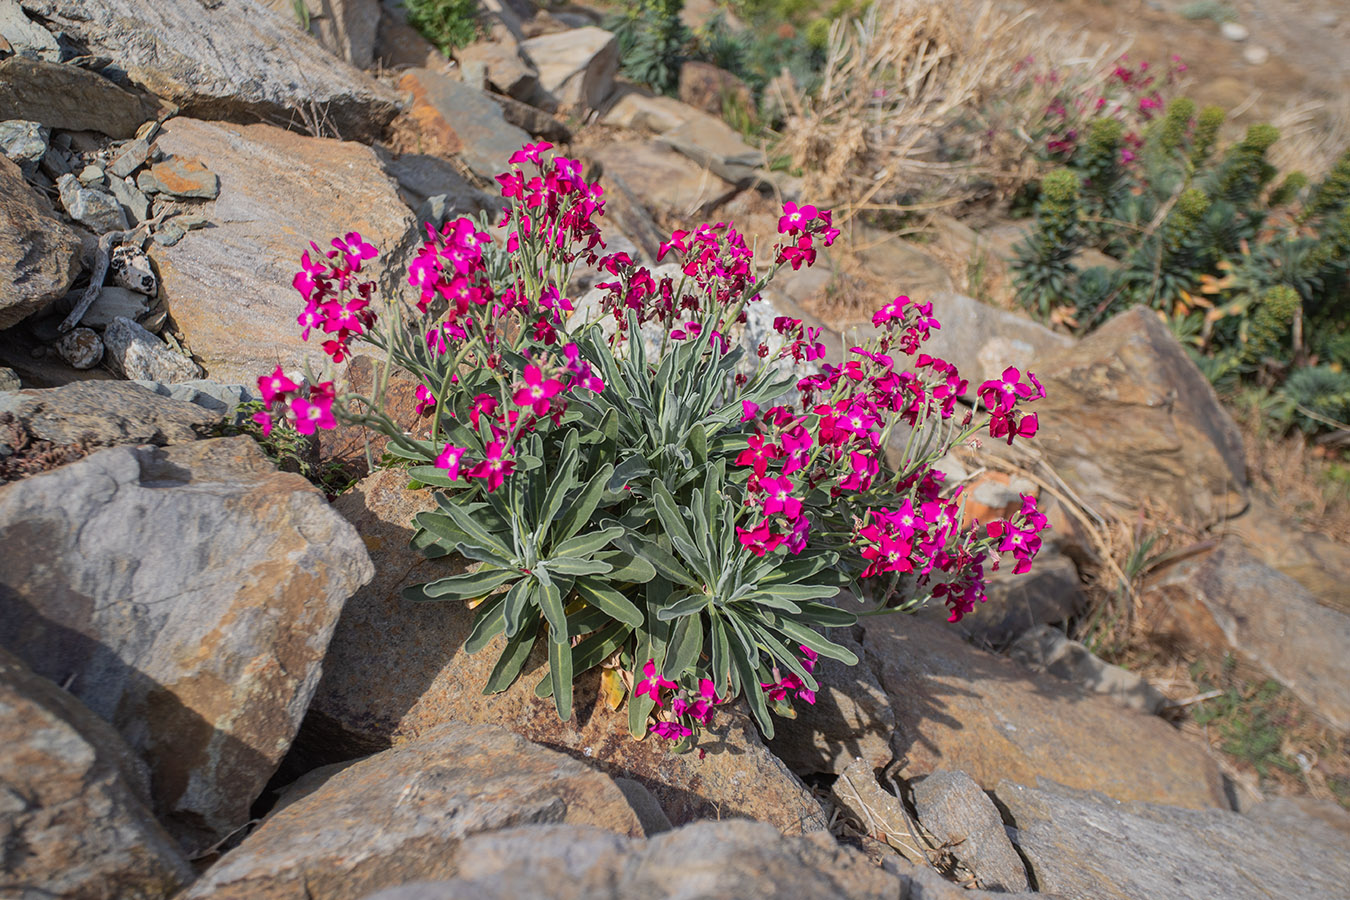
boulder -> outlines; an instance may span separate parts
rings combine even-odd
[[[0,837],[4,848],[0,870],[0,894],[15,897],[44,896],[92,900],[113,896],[161,900],[193,879],[193,871],[179,849],[148,811],[149,789],[143,763],[133,755],[113,729],[52,682],[33,674],[14,656],[0,648],[0,798]]]
[[[106,329],[117,317],[124,317],[134,321],[145,315],[150,311],[152,300],[143,294],[135,292],[119,286],[105,285],[100,291],[97,297],[81,318],[80,325],[98,330]],[[76,294],[68,295],[60,306],[71,306],[83,295],[82,291]]]
[[[0,330],[11,327],[64,295],[80,270],[80,241],[70,228],[56,218],[49,205],[28,187],[18,167],[8,159],[0,158]]]
[[[498,199],[472,184],[451,161],[432,155],[410,153],[397,157],[382,153],[380,157],[386,173],[397,181],[400,195],[411,210],[417,210],[425,201],[434,196],[443,196],[456,218],[460,215],[474,215],[482,210],[493,210],[499,206]]]
[[[662,133],[657,139],[658,143],[676,150],[731,183],[745,187],[755,178],[755,170],[767,164],[764,153],[745,144],[740,134],[724,122],[710,116],[701,116],[690,119],[672,130]]]
[[[539,85],[538,72],[523,59],[515,46],[491,41],[478,41],[455,50],[455,57],[461,68],[465,83],[481,90],[490,89],[521,101],[529,101],[537,90]]]
[[[1168,609],[1189,607],[1189,614],[1176,613],[1171,620],[1183,642],[1208,649],[1229,649],[1260,667],[1339,731],[1350,731],[1350,659],[1344,651],[1350,640],[1350,614],[1323,605],[1298,582],[1255,559],[1237,539],[1226,536],[1212,552],[1168,568],[1149,584],[1146,596]],[[1216,626],[1226,646],[1211,647]]]
[[[683,898],[714,900],[890,900],[904,896],[905,879],[873,864],[858,851],[840,846],[830,836],[786,837],[767,825],[740,821],[696,823],[644,840],[627,840],[599,829],[551,825],[526,826],[477,836],[465,842],[460,853],[459,876],[454,880],[399,887],[374,894],[369,900],[504,900],[527,897],[543,900],[653,900]]]
[[[0,62],[0,120],[21,119],[36,121],[48,127],[72,131],[96,131],[115,138],[131,138],[142,123],[154,117],[151,108],[138,97],[95,72],[76,66],[16,56]]]
[[[116,317],[103,333],[103,341],[109,366],[114,372],[130,380],[145,380],[169,383],[176,383],[202,378],[202,368],[190,358],[169,348],[161,339],[134,321],[124,317]]]
[[[607,179],[618,179],[636,193],[638,198],[656,214],[687,223],[705,216],[736,193],[736,187],[679,152],[653,141],[630,140],[603,145],[589,152],[589,159],[602,167],[601,185],[607,185]],[[638,237],[624,228],[636,242]]]
[[[90,370],[103,361],[106,354],[105,344],[97,332],[87,327],[77,327],[60,337],[54,346],[59,356],[75,370]]]
[[[405,20],[402,15],[392,13],[389,5],[384,5],[378,29],[374,54],[377,61],[388,70],[410,68],[438,68],[449,63],[442,53]]]
[[[1167,803],[1190,808],[1227,807],[1221,775],[1201,744],[1188,739],[1161,719],[1131,710],[1048,675],[1029,673],[1017,664],[969,646],[947,625],[896,616],[868,620],[862,644],[896,715],[897,729],[891,743],[907,779],[942,769],[961,769],[987,790],[1003,778],[1031,782],[1038,777],[1054,777],[1074,787],[1099,790],[1118,799]]]
[[[1110,697],[1125,706],[1155,715],[1165,706],[1166,698],[1137,673],[1107,663],[1094,655],[1085,645],[1067,638],[1064,633],[1048,625],[1041,625],[1024,632],[1011,647],[1009,653],[1011,658],[1035,670],[1044,671],[1093,691]]]
[[[249,122],[265,121],[317,129],[349,139],[377,139],[399,109],[398,94],[353,67],[335,59],[322,46],[268,10],[261,0],[231,0],[227,3],[196,0],[102,0],[92,5],[85,0],[20,0],[25,10],[39,15],[88,48],[87,52],[107,56],[134,82],[156,96],[176,104],[184,115]],[[131,137],[130,131],[113,137]]]
[[[355,230],[386,253],[406,235],[414,221],[370,147],[298,135],[269,126],[204,122],[180,117],[166,123],[157,144],[167,153],[202,160],[220,179],[220,197],[199,207],[213,227],[190,231],[173,246],[153,245],[150,253],[160,272],[163,296],[188,344],[214,380],[248,383],[280,364],[288,370],[310,362],[318,370],[326,361],[317,341],[302,342],[296,319],[305,305],[290,283],[311,240],[326,248],[331,239]],[[372,279],[393,274],[376,260],[365,263]]]
[[[49,149],[50,130],[38,122],[16,119],[0,122],[0,152],[19,166],[26,176],[31,177]]]
[[[37,58],[52,62],[59,62],[61,58],[60,47],[55,37],[47,30],[27,17],[17,0],[0,0],[0,35],[17,55],[30,58]]]
[[[110,232],[128,230],[127,218],[118,201],[114,196],[100,189],[84,186],[73,174],[66,174],[59,177],[57,184],[62,205],[70,217],[95,233],[100,235]]]
[[[25,660],[36,672],[63,685],[116,729],[149,766],[155,812],[184,846],[195,850],[210,845],[248,820],[250,808],[288,747],[319,676],[322,658],[342,604],[373,572],[356,532],[329,508],[322,494],[299,476],[277,472],[250,437],[196,441],[164,448],[116,446],[57,469],[0,487],[0,540],[6,548],[6,564],[0,574],[0,644]]]
[[[1115,317],[1066,352],[1040,360],[1034,370],[1045,387],[1048,396],[1034,405],[1041,429],[1031,444],[1074,491],[1094,506],[1137,511],[1142,501],[1160,505],[1199,528],[1240,513],[1246,505],[1245,466],[1240,434],[1210,385],[1156,314],[1145,307],[1136,307]]]
[[[1024,316],[986,304],[958,293],[947,291],[932,296],[933,314],[942,326],[923,344],[923,352],[951,361],[974,388],[983,380],[1000,379],[1005,367],[1012,366],[1040,374],[1047,358],[1073,347],[1076,341],[1071,337],[1054,332]]]
[[[1254,558],[1296,580],[1324,605],[1350,614],[1350,579],[1343,578],[1343,573],[1350,572],[1350,546],[1329,535],[1302,530],[1296,522],[1284,520],[1266,499],[1254,496],[1247,512],[1225,524],[1226,530],[1240,539]]]
[[[399,83],[401,89],[412,94],[412,103],[409,113],[418,124],[422,132],[439,145],[439,151],[458,154],[474,173],[490,183],[496,174],[509,170],[508,157],[532,140],[527,133],[505,121],[500,107],[482,91],[442,73],[428,69],[413,69],[405,73]]]
[[[1294,835],[1277,824],[1227,811],[1183,809],[1170,806],[1116,801],[1095,792],[1074,791],[1046,781],[1033,788],[1005,781],[995,791],[1014,824],[1014,841],[1027,860],[1040,890],[1071,900],[1134,900],[1146,897],[1166,897],[1181,900],[1267,900],[1272,897],[1343,897],[1350,878],[1350,846],[1343,836],[1303,830]]]
[[[642,89],[628,84],[618,89],[601,119],[602,124],[658,134],[675,129],[692,119],[698,118],[706,114],[691,106],[673,98],[660,95],[653,95]]]
[[[294,753],[305,769],[400,744],[435,726],[448,721],[499,724],[537,742],[577,757],[611,775],[634,779],[650,789],[674,824],[710,817],[746,817],[763,820],[791,833],[821,829],[826,824],[817,801],[762,743],[745,713],[723,710],[702,747],[708,754],[673,754],[669,743],[654,737],[638,742],[628,732],[626,708],[615,711],[600,699],[598,671],[577,679],[574,719],[560,723],[552,702],[534,695],[542,660],[527,662],[521,679],[505,693],[486,696],[481,692],[504,644],[500,638],[473,656],[462,649],[474,616],[460,603],[417,603],[401,598],[401,588],[461,571],[463,563],[454,557],[431,561],[409,547],[412,515],[435,507],[430,493],[406,491],[407,473],[381,469],[337,499],[334,507],[358,528],[375,560],[376,578],[347,603],[324,664],[324,672]]]
[[[315,772],[292,787],[259,828],[214,866],[183,896],[183,900],[246,898],[310,900],[358,900],[374,891],[407,882],[452,877],[470,857],[460,849],[472,835],[535,823],[603,828],[617,836],[643,836],[643,828],[625,796],[609,777],[554,751],[539,747],[508,731],[491,726],[450,723],[431,730],[418,739],[331,772]]]
[[[538,73],[540,91],[535,100],[536,104],[550,111],[574,110],[582,114],[601,107],[612,91],[619,62],[618,42],[613,34],[597,27],[589,26],[531,38],[520,43],[520,51],[534,66]]]
[[[688,60],[681,65],[678,88],[679,99],[684,103],[720,118],[728,101],[739,106],[740,110],[753,117],[755,110],[753,95],[748,85],[734,74],[713,64],[695,60]]]
[[[0,395],[0,413],[10,413],[37,439],[59,444],[86,443],[92,445],[150,444],[161,446],[195,441],[220,420],[219,416],[179,400],[160,398],[140,385],[114,381],[83,381],[49,389],[31,389]]]
[[[359,69],[369,69],[375,60],[375,47],[382,10],[380,0],[301,0],[307,14],[309,31],[329,53]],[[265,0],[275,13],[291,24],[300,26],[295,0]]]
[[[571,128],[557,117],[529,104],[510,97],[498,94],[493,96],[494,101],[500,106],[504,118],[508,123],[521,129],[532,136],[557,145],[571,143],[573,136]]]
[[[914,803],[919,820],[934,838],[950,848],[951,852],[975,874],[978,886],[989,890],[1006,892],[1030,890],[1025,868],[1009,839],[999,812],[991,800],[965,772],[938,770],[913,785]]]

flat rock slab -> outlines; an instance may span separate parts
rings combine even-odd
[[[19,168],[7,158],[0,157],[0,330],[10,327],[62,297],[73,282],[80,269],[80,241],[71,229],[56,217],[49,204],[33,191],[25,181]]]
[[[32,886],[41,885],[41,896],[83,898],[118,896],[157,900],[168,897],[193,878],[193,871],[176,844],[148,812],[149,790],[143,763],[132,754],[115,731],[51,681],[34,674],[14,656],[0,648],[0,801],[0,832],[4,848],[0,879],[0,895],[11,897],[38,896]]]
[[[1027,671],[1017,664],[967,645],[949,626],[898,616],[868,621],[863,646],[890,700],[898,725],[892,743],[897,756],[906,760],[902,770],[906,777],[929,774],[939,769],[961,769],[987,790],[1002,779],[1032,782],[1038,777],[1056,778],[1077,788],[1099,790],[1118,799],[1167,803],[1190,808],[1227,807],[1219,770],[1200,745],[1188,740],[1161,719],[1128,709],[1054,677]]]
[[[520,46],[521,54],[536,67],[541,96],[536,99],[540,105],[550,109],[575,110],[582,113],[600,107],[612,92],[619,61],[619,49],[616,36],[593,25],[540,36],[524,41]]]
[[[605,173],[617,176],[656,214],[685,221],[706,214],[736,194],[736,187],[681,153],[652,141],[633,140],[604,145],[590,152],[590,158],[601,165]],[[601,185],[607,184],[602,174]]]
[[[560,723],[551,700],[534,696],[544,659],[531,659],[518,683],[504,693],[484,697],[482,690],[503,646],[499,639],[474,656],[461,649],[472,623],[472,613],[459,603],[415,603],[401,599],[401,588],[459,572],[463,562],[426,559],[408,546],[412,515],[435,507],[430,493],[406,491],[407,475],[394,469],[375,473],[336,501],[336,508],[359,529],[376,563],[376,579],[347,603],[324,664],[324,673],[295,749],[307,766],[321,765],[404,742],[441,723],[452,721],[497,724],[594,765],[612,776],[635,779],[650,790],[675,825],[701,818],[745,817],[763,820],[789,832],[816,831],[826,825],[820,806],[800,782],[763,745],[746,715],[723,711],[703,745],[708,755],[670,753],[670,743],[650,737],[638,743],[629,735],[626,708],[615,712],[599,699],[598,672],[578,678],[573,720]]]
[[[278,472],[249,437],[198,441],[164,448],[118,447],[0,488],[0,539],[7,557],[0,579],[0,644],[22,657],[37,673],[62,684],[116,729],[150,767],[155,811],[181,843],[194,849],[209,845],[248,820],[250,808],[288,747],[319,677],[321,660],[343,603],[373,572],[356,531],[330,509],[322,494],[300,476]]]
[[[740,134],[720,119],[705,115],[692,118],[657,137],[658,143],[673,149],[712,171],[729,182],[744,185],[754,178],[755,170],[767,164],[763,152],[746,145]]]
[[[362,145],[301,136],[266,125],[243,126],[178,117],[165,124],[157,143],[165,153],[201,160],[220,180],[220,197],[200,207],[212,227],[191,231],[171,247],[153,244],[150,253],[161,273],[163,296],[190,346],[214,380],[250,384],[279,364],[289,370],[310,362],[318,370],[326,360],[317,340],[302,342],[296,320],[305,303],[290,283],[311,240],[327,250],[330,240],[354,230],[385,251],[401,240],[415,222],[372,150]],[[376,262],[366,263],[373,280],[387,273]]]
[[[1171,608],[1183,602],[1200,602],[1221,631],[1228,647],[1262,668],[1337,729],[1350,732],[1350,658],[1345,651],[1350,644],[1350,614],[1318,603],[1316,597],[1298,582],[1255,558],[1237,538],[1227,537],[1215,551],[1171,568],[1149,589]]]
[[[270,122],[288,127],[305,127],[307,123],[349,139],[376,139],[399,110],[397,93],[330,55],[321,45],[266,8],[259,0],[232,0],[206,3],[196,0],[20,0],[25,10],[42,16],[87,46],[88,52],[107,56],[148,92],[176,104],[184,114],[204,118]]]
[[[995,792],[1015,823],[1015,841],[1032,868],[1040,890],[1072,900],[1131,900],[1166,897],[1180,900],[1268,900],[1273,897],[1345,897],[1350,878],[1350,842],[1318,830],[1302,829],[1295,834],[1276,823],[1221,810],[1195,810],[1140,803],[1120,803],[1096,793],[1069,790],[1047,782],[1036,788],[1003,781]]]
[[[243,898],[266,900],[358,900],[379,889],[418,880],[452,877],[467,857],[459,851],[462,842],[474,834],[533,823],[597,826],[617,835],[641,837],[645,832],[623,794],[610,778],[563,755],[531,743],[502,728],[458,723],[439,726],[419,739],[352,764],[322,780],[322,771],[297,783],[263,824],[183,895],[184,900]]]
[[[1034,369],[1048,394],[1030,408],[1039,415],[1040,431],[1031,443],[1065,481],[1091,505],[1136,510],[1143,498],[1162,504],[1186,520],[1201,527],[1240,513],[1246,505],[1245,466],[1240,433],[1207,381],[1156,314],[1143,306],[1116,316],[1065,353],[1040,360]]]
[[[33,389],[0,394],[0,413],[10,412],[27,428],[34,438],[58,444],[86,443],[96,445],[142,444],[166,445],[195,441],[222,417],[197,405],[161,396],[139,385],[115,381],[86,381],[49,389]]]
[[[400,88],[412,94],[410,114],[425,133],[438,143],[444,152],[457,153],[475,174],[490,182],[497,174],[509,171],[508,157],[532,140],[529,134],[506,121],[499,105],[481,90],[431,69],[413,69],[405,73],[399,82]]]
[[[654,900],[682,898],[708,900],[897,900],[908,880],[872,864],[860,852],[840,846],[830,836],[788,837],[761,823],[727,821],[692,824],[645,840],[628,840],[596,829],[554,825],[527,826],[471,838],[462,846],[459,878],[451,881],[405,886],[381,892],[369,900],[514,900],[521,897],[542,900]]]
[[[944,770],[932,773],[913,787],[914,802],[920,823],[941,843],[950,845],[952,853],[973,871],[979,886],[996,891],[1025,891],[1029,889],[1025,868],[1008,838],[999,812],[990,799],[965,772]]]
[[[75,131],[97,131],[117,139],[131,138],[142,123],[154,117],[152,108],[138,97],[95,72],[77,66],[20,57],[14,57],[0,62],[0,120],[25,119],[39,122],[47,127]]]
[[[951,361],[974,388],[987,379],[1000,379],[1005,368],[1011,366],[1040,373],[1043,361],[1048,357],[1073,347],[1076,339],[1052,331],[1022,315],[994,307],[958,293],[947,291],[932,296],[933,314],[942,325],[923,345],[923,352]]]

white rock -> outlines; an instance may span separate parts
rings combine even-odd
[[[1249,30],[1244,26],[1239,23],[1233,22],[1226,22],[1221,24],[1220,31],[1221,35],[1226,39],[1235,42],[1241,42],[1247,40],[1249,36]]]
[[[1258,44],[1251,44],[1244,48],[1243,55],[1245,61],[1251,65],[1261,65],[1268,61],[1270,54],[1268,49]]]

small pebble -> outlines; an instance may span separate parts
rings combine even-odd
[[[1235,42],[1241,42],[1247,40],[1249,36],[1249,30],[1244,26],[1239,23],[1233,22],[1226,22],[1221,25],[1220,30],[1221,35],[1227,40]]]
[[[66,362],[76,369],[85,370],[92,368],[102,361],[104,354],[104,345],[98,334],[90,328],[77,327],[60,339],[57,344],[57,351]]]
[[[1255,44],[1251,44],[1244,48],[1243,55],[1244,59],[1248,64],[1256,66],[1262,65],[1267,62],[1270,56],[1269,50],[1261,45]]]
[[[86,186],[101,185],[105,177],[104,169],[92,164],[84,167],[78,176],[79,181]]]

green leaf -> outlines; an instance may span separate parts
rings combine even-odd
[[[701,593],[693,593],[672,604],[658,608],[656,614],[657,619],[663,621],[669,621],[703,611],[711,605],[711,599],[708,595]]]
[[[540,617],[536,611],[531,610],[516,635],[509,640],[484,687],[484,694],[497,693],[507,690],[517,679],[537,640]]]
[[[751,606],[781,610],[786,612],[797,613],[801,611],[798,604],[790,600],[776,596],[770,593],[762,592],[752,592],[737,599],[737,602],[747,604]]]
[[[839,592],[839,587],[832,585],[787,584],[763,587],[747,596],[747,600],[768,595],[781,600],[798,601],[825,599],[836,596]]]
[[[696,614],[680,618],[673,629],[670,648],[664,668],[665,677],[675,679],[696,664],[702,652],[704,635],[703,616]]]
[[[514,555],[511,549],[499,538],[488,530],[457,506],[451,505],[443,508],[446,515],[450,518],[453,529],[463,536],[455,539],[460,543],[466,538],[471,543],[506,559],[511,559]],[[441,517],[426,512],[416,515],[416,522],[430,531],[437,532],[437,526],[451,532],[435,522]]]
[[[593,559],[579,559],[574,557],[560,558],[555,557],[548,560],[546,564],[549,570],[558,573],[570,575],[593,575],[610,573],[613,567],[607,563]]]
[[[720,696],[727,696],[728,676],[731,663],[729,639],[720,615],[712,614],[709,619],[710,647],[710,667],[716,692]]]
[[[604,492],[607,483],[614,473],[613,467],[607,463],[596,472],[582,490],[580,494],[573,499],[571,507],[564,516],[555,533],[555,543],[566,542],[588,524]]]
[[[815,691],[819,689],[819,685],[794,652],[783,646],[783,642],[781,638],[771,633],[766,627],[753,623],[749,623],[752,632],[758,637],[763,648],[782,665],[800,678],[808,690]]]
[[[632,533],[624,535],[615,541],[616,547],[646,561],[652,565],[660,576],[673,582],[697,589],[700,585],[694,578],[670,552],[658,544],[645,541]]]
[[[485,596],[496,588],[516,578],[521,577],[521,571],[514,569],[500,569],[482,568],[477,571],[444,578],[420,586],[423,594],[430,599],[471,599]]]
[[[800,604],[802,610],[801,619],[817,627],[846,627],[856,624],[858,618],[856,614],[830,605],[811,602]]]
[[[821,571],[836,564],[839,558],[838,554],[833,552],[806,554],[769,564],[768,573],[757,580],[760,586],[783,583],[796,583],[807,579]]]
[[[505,629],[505,617],[504,613],[506,594],[501,594],[486,601],[476,610],[472,629],[464,644],[465,651],[472,654],[484,648],[488,643]]]
[[[853,652],[844,647],[830,641],[809,627],[781,616],[775,627],[787,637],[801,644],[809,647],[821,655],[838,660],[850,666],[858,664],[858,658]]]
[[[566,721],[571,718],[573,702],[573,658],[572,647],[564,629],[560,636],[550,631],[549,650],[549,674],[555,706],[561,721]]]
[[[759,676],[757,663],[747,655],[740,641],[732,641],[730,645],[732,662],[738,673],[743,695],[746,699],[755,720],[767,739],[771,739],[774,734],[773,724],[769,715]]]
[[[620,526],[612,526],[599,531],[589,532],[570,538],[554,547],[552,555],[554,558],[575,557],[587,557],[602,549],[617,538],[621,537],[626,531]]]
[[[561,508],[567,493],[575,483],[575,473],[578,451],[578,432],[574,429],[569,429],[566,433],[563,447],[554,476],[547,490],[539,517],[539,524],[536,533],[536,540],[540,546],[544,546],[551,524]]]
[[[536,582],[534,578],[524,578],[513,586],[507,594],[504,603],[505,633],[508,638],[515,637],[519,629],[527,617],[526,612],[531,606]]]
[[[614,619],[635,628],[643,626],[644,618],[642,611],[625,596],[605,582],[598,579],[582,577],[576,580],[575,587],[576,593],[589,604],[603,611]]]
[[[624,551],[615,549],[596,553],[592,558],[609,563],[612,567],[607,580],[612,583],[646,583],[656,576],[656,570],[649,562]]]
[[[711,581],[711,574],[708,570],[709,561],[700,554],[681,516],[676,509],[674,498],[661,480],[654,480],[653,485],[654,504],[662,527],[674,546],[696,570],[706,578]]]
[[[650,465],[646,459],[639,454],[633,454],[616,466],[606,484],[606,490],[610,493],[619,493],[624,494],[623,488],[632,482],[651,474]]]
[[[544,566],[540,564],[533,573],[539,584],[539,589],[536,594],[537,602],[549,625],[552,633],[551,641],[567,640],[568,634],[567,620],[562,600],[561,589]]]
[[[575,646],[572,651],[574,673],[580,674],[602,663],[624,644],[632,631],[630,627],[620,622],[612,622],[604,628],[589,635]]]
[[[418,466],[408,470],[409,477],[414,479],[424,485],[449,488],[450,487],[464,487],[463,482],[449,478],[444,470],[431,466]]]

